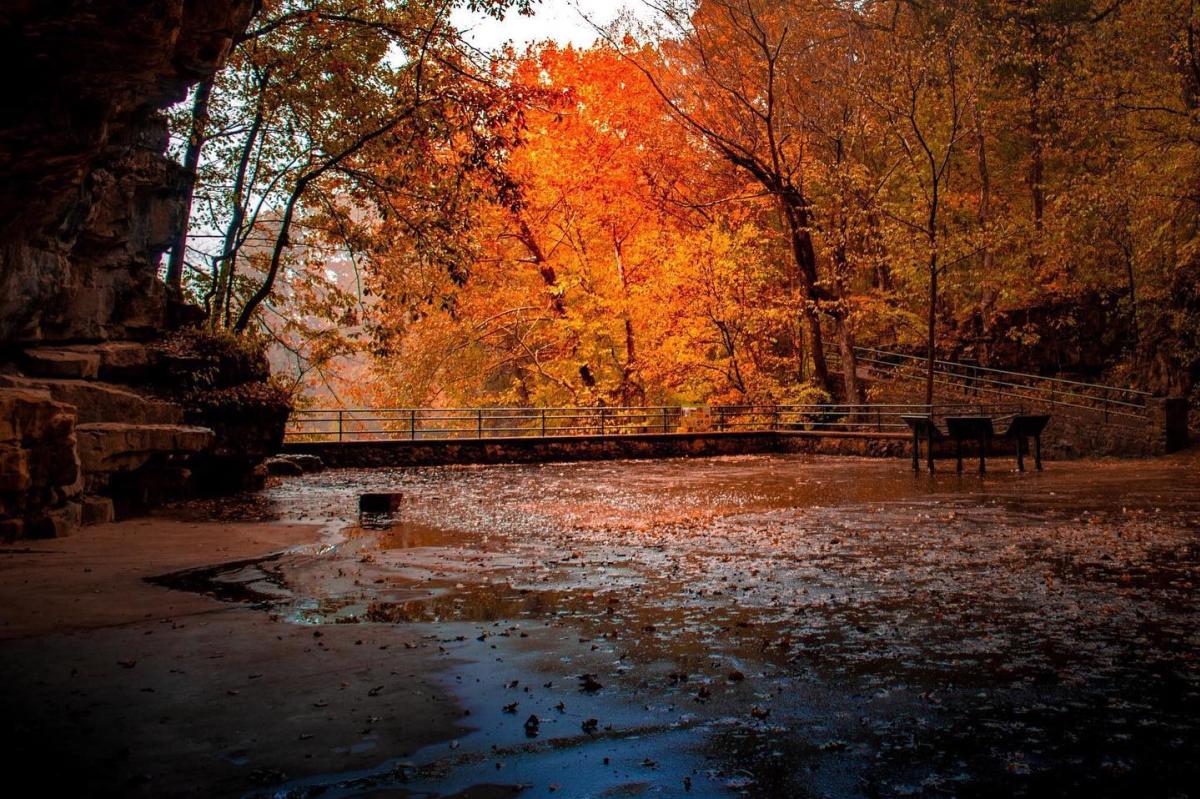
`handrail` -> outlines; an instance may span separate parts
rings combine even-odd
[[[1103,414],[1105,424],[1136,424],[1146,420],[1148,392],[934,359],[936,385],[977,396],[985,394],[1005,404],[959,401],[927,404],[912,403],[739,404],[684,406],[645,405],[633,406],[567,406],[536,408],[509,406],[448,408],[316,408],[293,411],[284,441],[346,441],[478,439],[504,437],[602,436],[652,433],[790,431],[896,432],[908,429],[901,416],[917,414],[943,416],[953,412],[1011,416],[1033,405],[1065,409],[1069,413]],[[896,379],[917,380],[924,378],[926,361],[918,356],[867,347],[855,347],[860,363]],[[1091,394],[1088,390],[1104,392],[1102,397]]]
[[[1025,378],[1042,382],[1049,382],[1110,391],[1115,391],[1148,398],[1153,396],[1152,393],[1136,389],[1084,382],[1061,378],[1004,370],[972,364],[943,360],[935,358],[934,364],[955,367]],[[867,347],[855,346],[855,352],[869,352],[890,357],[897,357],[916,361],[922,364],[928,363],[925,357]]]
[[[1070,413],[1084,411],[1103,414],[1105,423],[1124,420],[1145,420],[1147,411],[1146,400],[1153,395],[1139,390],[1008,371],[935,359],[935,383],[961,391],[1063,409]],[[870,368],[883,369],[892,379],[918,380],[925,379],[927,361],[917,356],[865,347],[855,347],[860,362]],[[1001,380],[987,375],[1004,375],[1027,382]],[[1093,389],[1104,393],[1100,397],[1080,389]]]
[[[830,431],[890,433],[907,429],[902,416],[916,414],[940,416],[981,413],[1008,416],[1021,411],[1020,407],[980,403],[901,404],[833,404],[778,405],[758,404],[697,406],[605,406],[526,408],[318,408],[293,411],[284,440],[290,442],[476,439],[509,437],[598,436],[692,432],[779,432]]]
[[[1060,392],[1048,397],[1036,387],[981,379],[977,380],[968,377],[940,371],[935,372],[935,383],[974,392],[984,392],[1008,398],[1027,400],[1063,407],[1067,407],[1099,412],[1104,411],[1104,407],[1069,402],[1058,397],[1068,397],[1093,400],[1106,406],[1115,405],[1144,411],[1145,406],[1106,398],[1098,398],[1073,392]],[[1144,418],[1144,413],[1132,413],[1112,409],[1111,414],[1121,415],[1139,419]],[[1018,391],[992,389],[976,383],[1005,386]],[[924,380],[926,375],[922,372],[903,376],[915,380]],[[971,384],[964,384],[961,380],[972,380]],[[957,378],[958,382],[944,378]]]

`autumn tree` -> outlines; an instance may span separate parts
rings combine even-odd
[[[856,383],[854,344],[837,282],[822,274],[813,238],[814,214],[810,185],[812,121],[824,99],[811,83],[813,61],[838,57],[838,46],[852,15],[834,5],[782,0],[704,0],[698,3],[672,2],[660,6],[666,24],[660,58],[652,60],[630,55],[678,120],[702,139],[716,152],[754,179],[776,204],[804,301],[799,304],[815,379],[828,390],[832,390],[821,324],[822,315],[832,321],[842,349],[843,369],[848,387]]]
[[[400,225],[409,239],[425,238],[432,258],[451,271],[465,269],[460,246],[449,244],[446,212],[482,191],[505,192],[499,167],[515,124],[513,102],[489,74],[488,63],[463,45],[448,16],[455,3],[382,2],[366,4],[344,0],[279,0],[267,2],[234,50],[224,71],[196,89],[190,108],[177,114],[185,168],[194,175],[190,224],[173,249],[167,270],[167,284],[203,300],[211,327],[243,332],[261,321],[267,331],[295,325],[300,317],[322,316],[349,330],[362,324],[364,276],[357,271],[379,236]],[[267,321],[258,313],[278,294],[280,274],[307,304]],[[356,272],[353,292],[348,293],[326,278],[325,263],[343,254]],[[529,2],[470,2],[472,7],[498,13],[511,6],[528,9]]]
[[[892,252],[922,263],[927,288],[925,405],[932,405],[938,343],[939,283],[945,272],[972,257],[971,238],[960,229],[975,222],[969,213],[961,213],[952,195],[955,160],[972,136],[970,112],[981,80],[980,69],[973,61],[966,39],[968,30],[954,12],[929,14],[921,9],[911,9],[892,17],[894,30],[876,38],[878,43],[873,64],[875,75],[867,91],[886,126],[886,132],[898,155],[899,168],[888,177],[892,197],[887,216],[895,226]]]
[[[1198,14],[1189,0],[976,1],[824,3],[807,0],[707,0],[654,3],[663,24],[645,29],[619,22],[588,50],[543,45],[483,55],[464,46],[439,3],[276,0],[236,49],[229,68],[178,112],[179,157],[196,176],[190,231],[166,264],[169,283],[208,304],[210,325],[268,336],[292,355],[312,391],[331,377],[314,365],[353,354],[356,379],[337,388],[361,403],[579,405],[718,402],[794,402],[875,396],[858,382],[856,342],[926,356],[923,401],[931,403],[936,354],[1029,371],[1060,371],[1184,392],[1200,382],[1200,202]]]

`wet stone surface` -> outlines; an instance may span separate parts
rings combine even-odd
[[[267,560],[164,577],[163,584],[259,605],[281,624],[402,625],[445,662],[440,677],[464,710],[462,737],[398,759],[381,750],[377,769],[280,781],[255,795],[279,797],[348,796],[541,796],[1189,796],[1200,783],[1200,647],[1196,586],[1200,576],[1200,473],[1195,457],[1151,462],[1051,464],[1046,472],[913,476],[902,462],[758,456],[701,460],[320,473],[288,479],[240,502],[178,509],[183,514],[346,522],[338,537]],[[365,491],[401,491],[405,502],[390,519],[355,520],[356,497]]]

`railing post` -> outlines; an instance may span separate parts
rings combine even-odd
[[[411,408],[410,413],[410,439],[415,441],[416,423],[416,410]]]
[[[343,441],[343,411],[338,409],[338,441],[341,442]]]
[[[600,419],[599,432],[602,437],[605,433],[606,410],[603,406],[600,409]]]
[[[663,432],[664,434],[669,432],[668,428],[669,424],[669,412],[668,408],[664,406],[662,410],[663,417],[662,421],[663,425]]]
[[[477,435],[478,439],[483,437],[483,413],[482,409],[477,409]]]
[[[543,438],[546,437],[546,412],[545,408],[541,408],[541,435]]]

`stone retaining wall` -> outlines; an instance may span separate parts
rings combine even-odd
[[[1038,411],[1051,414],[1051,421],[1043,435],[1043,451],[1052,458],[1071,458],[1105,456],[1124,457],[1147,457],[1167,454],[1185,448],[1189,442],[1187,401],[1181,398],[1151,398],[1147,403],[1145,420],[1104,415],[1101,411],[1081,410],[1070,415],[1055,412],[1054,407]]]
[[[328,467],[341,468],[398,467],[461,464],[484,464],[687,457],[772,453],[803,453],[853,455],[871,457],[895,457],[908,452],[908,436],[895,434],[841,434],[768,432],[642,434],[621,436],[573,436],[569,437],[468,439],[453,441],[402,441],[326,443],[295,443],[284,446],[285,453],[318,455]]]

